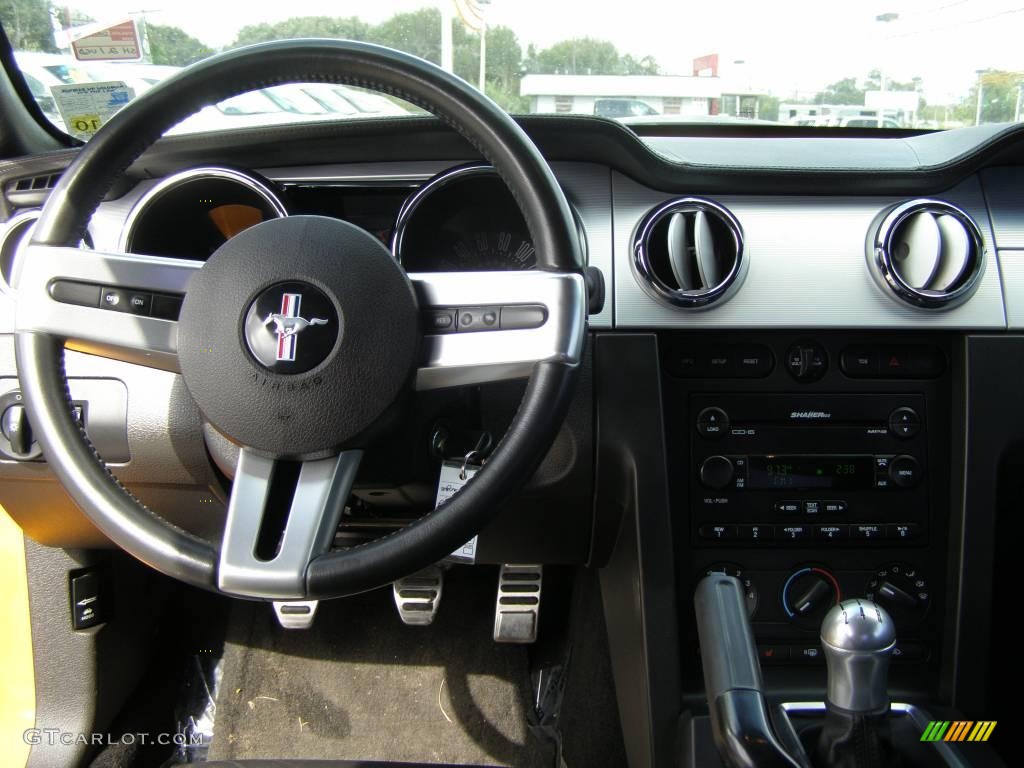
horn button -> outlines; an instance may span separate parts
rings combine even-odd
[[[417,302],[410,281],[383,244],[367,232],[345,222],[317,216],[295,216],[267,221],[247,229],[222,245],[192,279],[180,316],[178,353],[185,384],[208,421],[232,440],[278,457],[308,458],[346,446],[373,426],[411,379],[420,339]]]

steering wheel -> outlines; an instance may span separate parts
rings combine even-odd
[[[15,347],[20,383],[29,417],[50,467],[85,514],[116,545],[170,577],[230,595],[269,599],[324,599],[370,590],[438,561],[480,530],[507,496],[525,484],[552,443],[571,399],[586,331],[586,296],[578,238],[570,208],[546,161],[519,126],[489,99],[453,75],[415,57],[371,44],[328,40],[299,40],[256,45],[212,57],[178,74],[126,106],[83,148],[50,195],[29,243],[19,253]],[[537,268],[533,271],[406,274],[379,240],[349,223],[323,217],[295,216],[261,222],[224,243],[206,263],[78,248],[87,224],[112,183],[166,130],[203,107],[247,91],[290,82],[326,82],[375,89],[422,106],[459,132],[491,163],[518,202],[537,250]],[[174,526],[150,511],[115,479],[72,414],[64,366],[64,347],[178,372],[206,420],[241,448],[221,542],[210,542]],[[331,552],[330,547],[364,450],[409,391],[529,376],[521,407],[488,462],[454,498],[402,529],[365,544]],[[422,319],[427,312],[462,308],[533,320],[498,324],[494,330],[425,334]],[[269,552],[261,543],[272,491],[277,505],[285,492],[288,520]],[[110,290],[153,296],[151,308],[98,306]],[[174,306],[174,297],[184,297],[179,315],[155,307]]]

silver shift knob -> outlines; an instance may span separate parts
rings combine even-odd
[[[868,713],[888,709],[887,679],[889,662],[896,638],[894,624],[888,613],[881,607],[866,599],[848,599],[833,607],[822,620],[821,641],[827,662],[828,674],[827,698],[831,705],[852,712]]]

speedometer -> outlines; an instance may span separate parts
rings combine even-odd
[[[393,252],[408,272],[473,271],[512,271],[533,269],[536,263],[536,251],[524,219],[511,193],[490,166],[466,166],[442,173],[426,183],[406,202],[399,214],[392,245]]]

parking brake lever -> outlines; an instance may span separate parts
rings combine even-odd
[[[706,691],[715,744],[724,763],[730,768],[809,768],[810,763],[788,721],[778,717],[781,733],[777,736],[762,690],[761,671],[745,604],[743,589],[737,578],[720,573],[711,573],[699,583],[695,596],[696,618]]]

